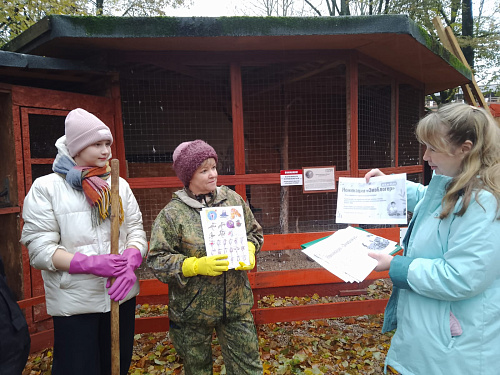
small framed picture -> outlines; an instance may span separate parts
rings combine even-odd
[[[327,166],[323,167],[303,167],[303,193],[309,193],[334,192],[336,191],[335,170],[335,166]]]

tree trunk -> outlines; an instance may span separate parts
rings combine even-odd
[[[473,17],[472,4],[472,0],[462,0],[462,36],[468,39],[472,38],[474,30],[473,29],[474,24]],[[462,50],[467,61],[471,68],[475,67],[474,66],[474,49],[470,46],[465,46]]]
[[[105,0],[97,0],[96,3],[96,15],[99,16],[103,15],[103,1]]]
[[[350,15],[349,6],[349,0],[340,0],[341,4],[340,15]]]

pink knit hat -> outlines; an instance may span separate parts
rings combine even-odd
[[[219,160],[214,149],[207,143],[201,140],[196,140],[192,141],[184,142],[178,145],[173,154],[173,167],[177,176],[187,188],[195,172],[202,163],[207,159],[214,158],[216,163]]]
[[[65,120],[65,133],[67,146],[71,157],[75,157],[79,152],[88,146],[96,142],[107,140],[113,142],[113,138],[109,128],[98,118],[94,115],[81,108],[78,108],[70,111]]]

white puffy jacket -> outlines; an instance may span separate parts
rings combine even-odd
[[[52,262],[52,257],[57,248],[73,253],[79,252],[88,255],[106,254],[110,252],[110,220],[106,220],[99,226],[93,227],[91,221],[91,208],[82,191],[75,190],[60,176],[54,173],[36,179],[24,201],[23,214],[24,224],[21,241],[29,250],[30,263],[34,268],[42,270],[46,297],[47,313],[52,316],[68,316],[87,313],[106,312],[110,311],[110,300],[106,286],[107,279],[89,274],[70,274],[56,269]],[[142,255],[146,256],[147,248],[146,234],[143,229],[142,216],[136,200],[127,182],[120,177],[119,190],[126,218],[120,228],[119,241],[119,250],[121,254],[125,248],[133,246],[139,249]],[[122,303],[139,294],[139,282],[137,282]],[[58,142],[59,153],[66,154],[67,150]]]

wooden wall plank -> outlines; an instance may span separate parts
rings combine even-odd
[[[266,235],[264,237],[264,243],[262,251],[283,250],[290,249],[300,249],[300,245],[335,233],[333,232],[319,232],[297,233]],[[368,231],[376,235],[395,241],[399,243],[399,228],[395,227],[390,228],[381,228],[369,229]]]
[[[37,352],[53,346],[54,342],[54,332],[53,328],[48,330],[44,331],[32,334],[31,333],[31,338],[30,353]]]
[[[245,155],[244,132],[243,102],[242,93],[241,69],[239,64],[233,63],[230,68],[231,95],[233,130],[233,146],[235,169],[235,175],[241,175],[245,174]]]
[[[20,211],[20,207],[7,207],[5,208],[0,208],[0,215],[6,214],[19,213]]]
[[[156,332],[160,332],[164,331],[165,332],[169,330],[169,321],[168,317],[164,316],[158,316],[154,317],[150,317],[140,318],[136,319],[135,324],[135,333],[137,334],[141,333]]]
[[[337,317],[352,316],[367,315],[383,313],[388,300],[386,299],[368,300],[360,301],[340,302],[325,304],[319,304],[295,306],[283,307],[276,307],[264,309],[254,310],[255,324],[264,324],[276,322],[284,322],[331,318]]]
[[[114,136],[114,155],[120,161],[119,168],[121,177],[126,179],[128,178],[124,139],[123,121],[122,114],[122,107],[120,90],[119,79],[117,73],[111,83],[111,93],[114,110],[114,120],[113,124]]]
[[[357,52],[353,51],[349,53],[349,59],[347,65],[346,83],[347,91],[347,120],[346,122],[348,139],[347,139],[349,158],[348,156],[349,163],[348,167],[350,173],[350,177],[358,177],[358,115],[359,111],[358,106],[358,88],[359,84],[358,67],[358,57]]]
[[[229,175],[218,175],[218,185],[255,185],[276,184],[280,184],[280,173],[268,173],[264,174]],[[149,177],[147,178],[130,178],[128,181],[132,189],[166,188],[182,187],[182,184],[177,177]],[[396,173],[405,173],[409,174],[418,173],[422,173],[423,169],[423,165],[416,165],[412,166],[407,166],[384,168],[380,170],[387,174]],[[363,176],[370,169],[359,169],[352,175],[347,171],[335,171],[336,181],[340,177],[352,177]]]
[[[79,102],[83,107],[94,107],[99,108],[99,114],[108,116],[113,114],[114,108],[111,99],[103,97],[84,94],[79,94],[31,87],[19,86],[12,86],[12,101],[14,105],[25,107],[44,108],[48,109],[73,110]]]

